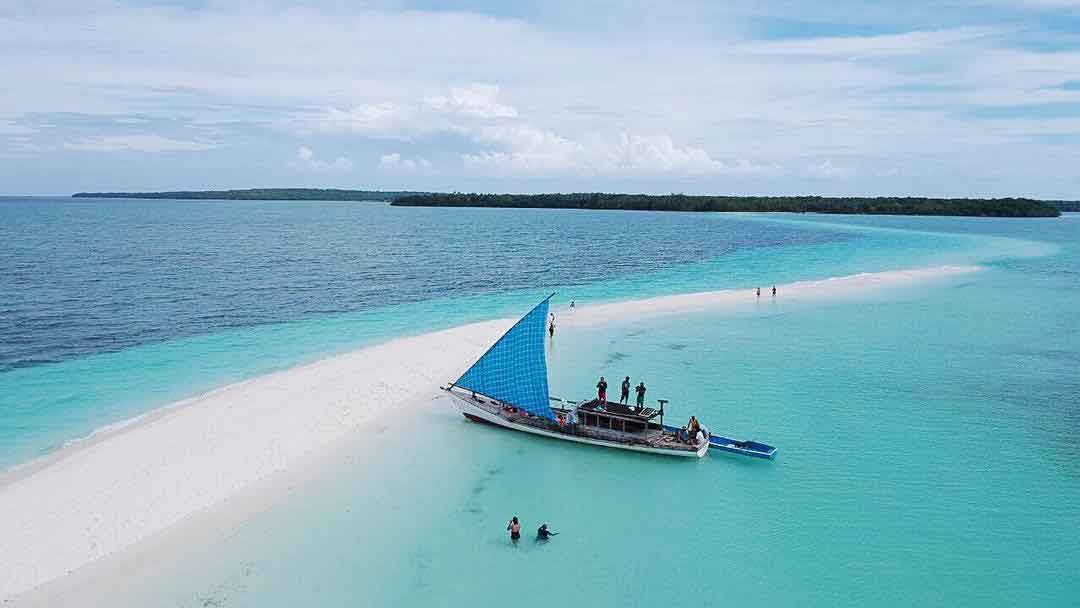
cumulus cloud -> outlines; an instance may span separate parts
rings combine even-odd
[[[446,96],[441,95],[427,98],[425,102],[426,107],[435,111],[480,118],[510,118],[518,116],[516,108],[498,101],[500,86],[487,84],[473,84],[467,87],[452,87],[450,94]]]
[[[109,135],[93,137],[74,142],[63,143],[63,148],[70,150],[93,152],[122,152],[131,151],[151,153],[180,152],[193,152],[209,150],[220,146],[215,143],[200,141],[187,141],[174,139],[153,134],[138,134],[134,135]]]
[[[422,99],[406,98],[361,104],[345,109],[333,107],[299,113],[293,116],[293,127],[300,132],[331,133],[351,133],[379,137],[407,139],[417,135],[441,132],[462,132],[486,121],[518,117],[516,108],[500,100],[500,86],[492,84],[473,84],[466,87],[451,87],[448,94],[429,96]]]
[[[811,164],[807,169],[807,174],[812,177],[828,179],[844,179],[852,176],[854,172],[853,168],[834,164],[831,160],[827,159],[820,163]]]
[[[353,164],[351,160],[341,155],[332,161],[325,161],[316,158],[314,152],[310,147],[304,146],[300,146],[297,151],[294,159],[289,162],[290,167],[297,170],[313,172],[347,172],[353,170]]]
[[[432,167],[431,162],[423,158],[408,158],[404,157],[399,153],[396,152],[388,154],[382,155],[377,166],[378,170],[387,173],[415,173],[419,171],[427,171]]]
[[[579,140],[573,140],[555,133],[525,125],[482,128],[474,137],[477,142],[497,145],[498,150],[463,154],[462,159],[466,169],[474,173],[488,172],[506,175],[536,175],[565,173],[605,175],[653,175],[696,176],[770,171],[779,167],[756,165],[743,159],[728,163],[714,158],[705,150],[698,147],[677,145],[669,135],[643,135],[622,132],[613,137],[592,136]]]
[[[358,105],[348,109],[328,108],[313,112],[304,112],[294,116],[294,124],[303,132],[350,133],[373,135],[390,134],[407,130],[412,113],[409,109],[388,101]]]

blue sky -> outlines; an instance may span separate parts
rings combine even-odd
[[[0,194],[64,194],[81,190],[137,190],[289,186],[518,192],[603,191],[767,194],[1080,197],[1080,0],[908,2],[651,2],[352,2],[328,0],[300,5],[272,0],[113,1],[109,0],[9,0],[0,9]]]

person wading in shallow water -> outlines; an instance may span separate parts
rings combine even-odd
[[[537,531],[537,535],[536,539],[539,541],[547,541],[550,537],[558,535],[558,533],[553,531],[549,530],[546,523],[541,525]]]
[[[521,526],[516,515],[515,517],[514,515],[508,524],[507,529],[510,533],[510,538],[513,543],[516,543],[520,538],[520,534]]]

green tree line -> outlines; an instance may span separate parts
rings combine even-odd
[[[860,197],[782,196],[695,196],[678,194],[662,195],[588,193],[552,194],[500,194],[455,193],[451,194],[415,194],[396,197],[391,204],[404,206],[535,208],[551,208],[625,210],[738,212],[787,212],[804,213],[912,215],[998,217],[1055,217],[1061,214],[1057,207],[1044,201],[1022,198],[978,199],[974,198]]]

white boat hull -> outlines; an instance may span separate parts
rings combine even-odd
[[[550,431],[522,424],[515,423],[474,404],[451,391],[448,392],[454,397],[455,406],[468,418],[483,421],[502,427],[561,440],[618,449],[671,456],[700,458],[706,455],[709,449],[709,444],[706,440],[696,451],[688,450],[679,450],[667,448],[628,444],[577,435],[572,435]]]

